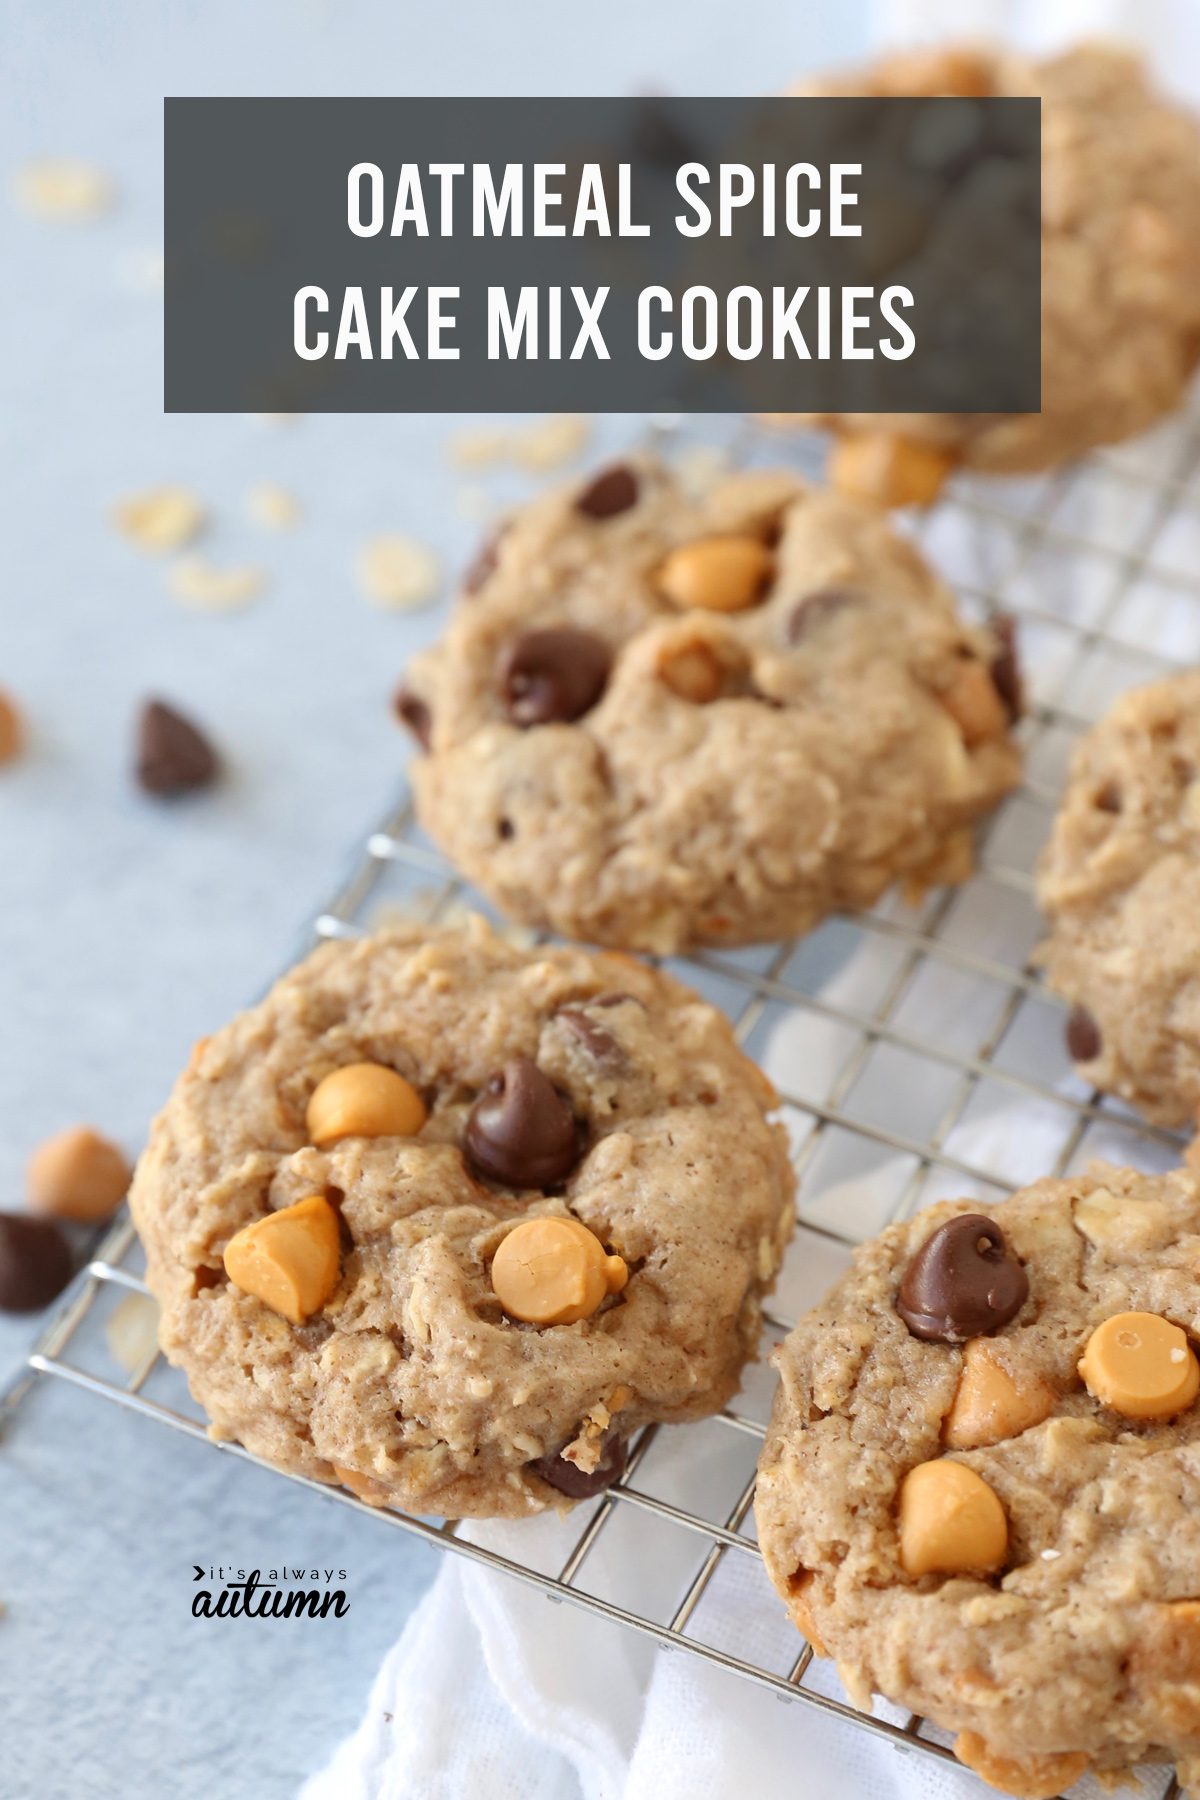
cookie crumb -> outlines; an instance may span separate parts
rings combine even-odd
[[[168,574],[168,586],[172,596],[183,604],[200,610],[229,611],[244,607],[260,596],[266,584],[265,572],[256,565],[235,565],[222,568],[201,557],[189,557],[178,562]]]
[[[397,533],[378,536],[368,541],[356,559],[355,570],[358,583],[365,596],[378,605],[397,610],[417,609],[431,603],[436,598],[441,582],[440,561],[432,551],[415,539]]]
[[[303,509],[299,499],[289,490],[275,483],[260,483],[250,490],[247,499],[247,511],[254,522],[269,529],[281,531],[290,530],[303,519]]]
[[[13,183],[14,198],[21,209],[31,216],[61,222],[74,222],[96,217],[112,209],[116,196],[115,184],[104,171],[80,161],[67,158],[42,158],[27,162],[17,170]]]
[[[206,509],[198,497],[186,487],[167,485],[146,490],[116,503],[111,510],[112,522],[125,538],[139,549],[155,554],[176,550],[193,540],[207,523]]]

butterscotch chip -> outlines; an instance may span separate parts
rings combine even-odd
[[[356,575],[360,588],[369,599],[382,606],[399,610],[415,609],[429,604],[436,598],[441,582],[441,567],[438,559],[430,549],[416,540],[401,534],[390,534],[372,539],[364,547],[356,561]]]
[[[498,560],[491,556],[483,583],[470,581],[440,643],[410,663],[403,685],[426,752],[411,769],[420,821],[450,860],[516,922],[583,940],[668,954],[691,942],[737,944],[806,932],[832,910],[873,904],[892,882],[941,870],[952,880],[970,873],[970,828],[1017,779],[1019,755],[995,690],[987,716],[989,669],[1007,653],[1001,628],[972,629],[957,618],[952,595],[879,513],[779,471],[712,472],[697,489],[650,456],[636,456],[546,494],[508,519]],[[943,703],[969,660],[984,686],[957,706],[966,726]]]
[[[846,1275],[773,1354],[781,1377],[759,1467],[755,1505],[759,1541],[770,1576],[806,1636],[816,1633],[858,1705],[875,1693],[957,1735],[958,1756],[1006,1793],[1058,1795],[1089,1765],[1113,1782],[1142,1761],[1185,1760],[1194,1753],[1200,1674],[1200,1538],[1190,1526],[1199,1502],[1197,1372],[1188,1336],[1159,1310],[1188,1323],[1200,1316],[1200,1176],[1183,1168],[1158,1177],[1096,1164],[1085,1175],[1041,1181],[987,1210],[1029,1286],[1026,1300],[1010,1312],[1001,1292],[983,1294],[994,1323],[961,1346],[941,1327],[963,1315],[957,1304],[914,1308],[900,1299],[920,1252],[960,1219],[964,1253],[976,1244],[978,1200],[943,1201],[860,1246]],[[961,1258],[950,1257],[951,1287],[962,1297]]]
[[[168,586],[173,596],[182,603],[200,610],[223,611],[237,610],[249,604],[260,596],[266,585],[265,571],[257,565],[218,566],[203,557],[193,556],[179,561],[168,573]]]
[[[936,446],[928,445],[883,432],[847,435],[836,441],[830,453],[827,473],[831,485],[841,493],[883,508],[930,505],[937,497],[955,462],[952,454]]]
[[[993,1490],[972,1469],[956,1461],[945,1459],[921,1464],[907,1475],[900,1490],[899,1507],[900,1563],[907,1574],[919,1577],[933,1572],[947,1574],[989,1574],[1002,1566],[1007,1550],[1007,1523],[1002,1505]]]
[[[89,1127],[78,1125],[47,1139],[32,1153],[25,1170],[29,1208],[36,1213],[83,1222],[97,1222],[111,1215],[125,1196],[133,1173],[119,1148]]]
[[[16,759],[22,751],[25,736],[23,719],[16,702],[0,690],[0,765]]]
[[[14,181],[15,198],[24,211],[39,217],[67,222],[95,217],[111,209],[115,199],[115,187],[110,177],[101,170],[80,161],[64,158],[42,158],[25,163],[17,171]]]
[[[453,930],[411,924],[317,950],[253,1009],[216,1033],[176,1086],[141,1159],[130,1202],[147,1251],[147,1283],[161,1303],[163,1352],[183,1370],[216,1431],[282,1467],[424,1515],[521,1517],[593,1496],[622,1477],[627,1445],[646,1424],[705,1418],[727,1404],[758,1341],[762,1304],[790,1231],[793,1182],[786,1137],[723,1016],[669,976],[640,962],[546,942],[518,948],[473,916]],[[308,1130],[307,1108],[341,1058],[359,1057],[420,1097],[426,1120],[342,1118],[336,1131]],[[317,1215],[297,1237],[297,1215]]]
[[[1082,1776],[1089,1766],[1090,1758],[1085,1752],[1037,1755],[1020,1758],[995,1754],[978,1732],[959,1733],[953,1747],[956,1758],[991,1786],[1018,1800],[1053,1800]]]
[[[334,1071],[319,1083],[308,1102],[306,1121],[312,1142],[324,1147],[348,1137],[414,1136],[426,1120],[426,1108],[418,1092],[396,1071],[380,1064],[356,1063]]]
[[[224,1251],[224,1268],[232,1283],[296,1325],[301,1325],[329,1299],[339,1280],[340,1237],[337,1213],[322,1196],[310,1196],[246,1226],[234,1235]]]
[[[126,539],[141,549],[156,554],[179,549],[199,534],[206,522],[206,509],[198,497],[187,488],[176,486],[164,486],[145,491],[117,503],[112,510],[113,523]]]
[[[628,1269],[621,1256],[606,1254],[594,1233],[576,1221],[555,1216],[526,1221],[504,1237],[493,1259],[491,1275],[493,1288],[503,1308],[513,1317],[543,1326],[572,1324],[593,1314],[607,1295],[621,1290],[628,1281]]]
[[[959,726],[966,744],[972,747],[991,738],[1002,738],[1006,733],[1010,719],[987,669],[979,660],[964,661],[947,688],[940,692],[941,702]]]
[[[1158,1315],[1144,1312],[1123,1312],[1104,1321],[1090,1336],[1079,1369],[1090,1393],[1106,1405],[1132,1419],[1167,1419],[1190,1407],[1200,1389],[1200,1365],[1182,1329]]]
[[[658,586],[672,604],[682,609],[693,608],[721,612],[739,612],[755,604],[761,597],[775,569],[771,551],[757,538],[727,534],[702,538],[671,553],[658,572]]]

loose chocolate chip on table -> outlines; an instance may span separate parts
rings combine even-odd
[[[1081,1005],[1074,1005],[1068,1017],[1065,1028],[1065,1038],[1068,1051],[1073,1060],[1077,1062],[1091,1061],[1100,1054],[1102,1047],[1102,1035],[1095,1020],[1087,1009]]]
[[[575,1008],[562,1008],[555,1016],[571,1034],[593,1062],[602,1070],[614,1072],[624,1064],[625,1058],[622,1048],[609,1032],[599,1025],[584,1012]]]
[[[1023,1268],[1009,1250],[1002,1229],[985,1215],[969,1214],[952,1219],[931,1234],[909,1264],[897,1293],[896,1309],[912,1334],[922,1339],[955,1345],[999,1328],[1015,1316],[1027,1298],[1029,1282]]]
[[[637,503],[639,488],[636,473],[626,465],[618,464],[598,474],[576,499],[575,506],[577,511],[595,520],[605,520],[626,511]]]
[[[205,787],[215,780],[219,767],[217,755],[210,743],[194,724],[163,702],[154,700],[146,703],[139,720],[136,771],[138,782],[146,791],[159,796],[172,796]]]
[[[469,1164],[482,1176],[515,1188],[547,1188],[563,1181],[580,1158],[580,1141],[573,1114],[545,1075],[529,1057],[521,1056],[508,1060],[501,1071],[492,1077],[470,1111],[463,1135],[463,1148]]]
[[[801,600],[789,614],[785,631],[786,641],[793,646],[798,644],[815,629],[836,613],[861,602],[864,597],[851,590],[832,588],[815,592]]]
[[[66,1286],[72,1274],[71,1252],[61,1228],[53,1221],[32,1218],[22,1214],[0,1213],[0,1310],[15,1313],[37,1311],[49,1304]]]
[[[406,726],[423,750],[429,751],[432,725],[432,712],[426,703],[402,684],[394,695],[393,706],[398,719]]]
[[[990,665],[989,672],[994,686],[1006,710],[1010,723],[1020,718],[1024,710],[1023,685],[1017,651],[1017,623],[1012,614],[998,614],[990,620],[993,635],[999,640],[1001,648]]]
[[[624,1472],[627,1459],[625,1439],[614,1434],[605,1441],[596,1468],[588,1474],[556,1451],[532,1462],[526,1466],[548,1484],[572,1499],[587,1499],[603,1491],[618,1481]]]
[[[499,678],[509,716],[515,724],[525,727],[554,722],[572,723],[598,702],[607,681],[611,663],[609,648],[593,634],[567,626],[524,632],[508,645],[499,658]]]

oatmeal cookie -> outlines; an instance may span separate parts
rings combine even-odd
[[[997,473],[1042,470],[1137,434],[1177,407],[1200,352],[1200,124],[1154,88],[1136,56],[1113,45],[1087,42],[1039,64],[1013,53],[967,46],[889,58],[862,73],[801,90],[829,94],[1007,96],[1037,95],[1042,97],[1042,412],[1035,414],[830,414],[789,417],[829,425],[844,435],[830,462],[834,482],[888,504],[930,500],[954,463]],[[982,136],[977,160],[989,154]]]
[[[941,1202],[860,1247],[847,1274],[774,1353],[781,1380],[760,1465],[756,1505],[760,1541],[771,1577],[817,1654],[836,1658],[840,1678],[860,1706],[877,1692],[957,1733],[956,1755],[995,1787],[1030,1800],[1058,1794],[1088,1768],[1109,1779],[1140,1761],[1175,1759],[1183,1786],[1200,1793],[1200,1369],[1200,1177],[1182,1170],[1159,1178],[1095,1164],[1085,1176],[1038,1182],[981,1216],[974,1201]]]
[[[1067,1045],[1088,1081],[1127,1100],[1155,1122],[1178,1126],[1194,1120],[1200,1107],[1200,672],[1190,672],[1125,694],[1074,750],[1065,796],[1039,867],[1038,898],[1052,929],[1039,954],[1050,985],[1074,1004],[1067,1026]]]
[[[669,953],[688,943],[735,944],[806,931],[834,908],[870,906],[897,877],[914,887],[966,878],[971,868],[970,826],[1016,782],[1020,763],[1009,730],[1019,707],[1019,683],[1009,622],[976,629],[959,619],[950,592],[875,510],[772,471],[724,475],[693,499],[658,461],[642,456],[537,500],[513,519],[476,569],[439,646],[412,662],[396,705],[427,751],[411,770],[420,820],[449,857],[513,919],[591,942]]]
[[[324,945],[277,984],[265,1000],[199,1045],[154,1128],[130,1193],[168,1358],[183,1368],[218,1437],[231,1438],[284,1469],[348,1487],[372,1503],[449,1516],[524,1516],[595,1493],[621,1475],[628,1436],[651,1420],[692,1420],[722,1408],[757,1346],[761,1307],[791,1229],[793,1180],[771,1086],[736,1046],[726,1019],[674,980],[630,959],[571,948],[518,951],[476,918],[455,931],[396,928],[356,943]]]

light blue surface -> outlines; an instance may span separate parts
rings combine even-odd
[[[136,1151],[192,1041],[255,995],[286,958],[366,831],[392,802],[405,752],[386,700],[408,652],[438,629],[438,612],[391,616],[366,605],[350,578],[354,552],[372,533],[402,529],[434,545],[451,570],[466,560],[480,527],[461,513],[464,479],[444,453],[456,421],[435,417],[310,417],[285,430],[239,418],[162,415],[160,302],[135,284],[130,269],[161,244],[161,103],[164,93],[488,93],[755,92],[859,48],[863,3],[782,6],[775,0],[429,5],[220,0],[178,5],[12,2],[0,23],[0,177],[35,155],[80,156],[116,177],[121,204],[107,219],[69,227],[31,220],[0,199],[0,685],[19,697],[34,730],[29,756],[0,776],[0,1205],[18,1204],[25,1156],[44,1134],[87,1118]],[[0,1451],[0,1791],[7,1800],[261,1800],[288,1794],[358,1717],[373,1671],[435,1567],[435,1555],[378,1525],[78,1393],[39,1392]],[[163,480],[194,486],[216,515],[205,550],[217,562],[262,562],[271,573],[266,597],[239,615],[189,614],[167,595],[165,563],[139,556],[105,522],[113,499]],[[347,1568],[351,1610],[343,1622],[197,1623],[189,1617],[192,1563],[266,1564],[283,1557]],[[211,727],[231,770],[219,792],[173,808],[149,802],[128,780],[132,717],[151,692],[175,700]],[[290,487],[307,509],[300,529],[275,537],[247,521],[246,490],[265,479]],[[23,1351],[34,1324],[1,1320],[0,1372]],[[628,440],[636,421],[602,419],[594,451]],[[520,477],[488,479],[498,500],[528,491]]]

